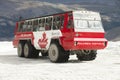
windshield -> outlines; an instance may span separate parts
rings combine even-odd
[[[101,21],[96,21],[88,20],[84,20],[76,19],[75,21],[74,19],[75,27],[78,28],[101,28],[102,26],[102,25]]]
[[[75,31],[88,32],[104,32],[103,26],[101,20],[100,14],[96,12],[88,11],[74,11],[73,14],[73,19],[74,23]]]

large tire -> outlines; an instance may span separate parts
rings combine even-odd
[[[39,51],[35,49],[31,43],[30,42],[26,42],[24,46],[24,56],[27,58],[31,58],[40,56],[39,55]]]
[[[58,44],[60,43],[55,42],[57,43],[51,43],[50,47],[49,48],[48,53],[49,59],[53,62],[67,62],[69,58],[69,54],[65,53],[65,50]]]
[[[20,42],[19,43],[17,49],[18,56],[20,57],[24,57],[24,43]]]
[[[77,58],[82,61],[90,61],[95,59],[97,54],[97,52],[93,50],[90,50],[92,51],[88,54],[82,53],[77,53]]]

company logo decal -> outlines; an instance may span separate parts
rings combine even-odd
[[[42,38],[38,40],[38,43],[41,48],[46,48],[46,44],[47,46],[48,42],[47,43],[48,39],[46,38],[46,34],[45,31],[42,35],[43,37]]]

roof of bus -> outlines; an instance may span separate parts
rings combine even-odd
[[[52,14],[43,16],[36,17],[32,18],[24,19],[19,20],[18,22],[21,21],[29,20],[38,18],[50,16],[53,16],[62,14],[74,12],[72,11],[66,11],[68,12],[64,12]]]

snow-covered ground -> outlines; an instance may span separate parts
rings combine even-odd
[[[12,43],[13,42],[0,42],[0,80],[120,80],[120,42],[109,42],[109,44],[107,48],[103,50],[99,50],[98,53],[97,58],[93,61],[84,61],[82,62],[77,60],[76,56],[75,55],[71,56],[69,62],[65,63],[51,63],[48,58],[49,57],[40,57],[36,59],[32,59],[20,58],[17,56],[17,53],[16,48],[13,48]]]

